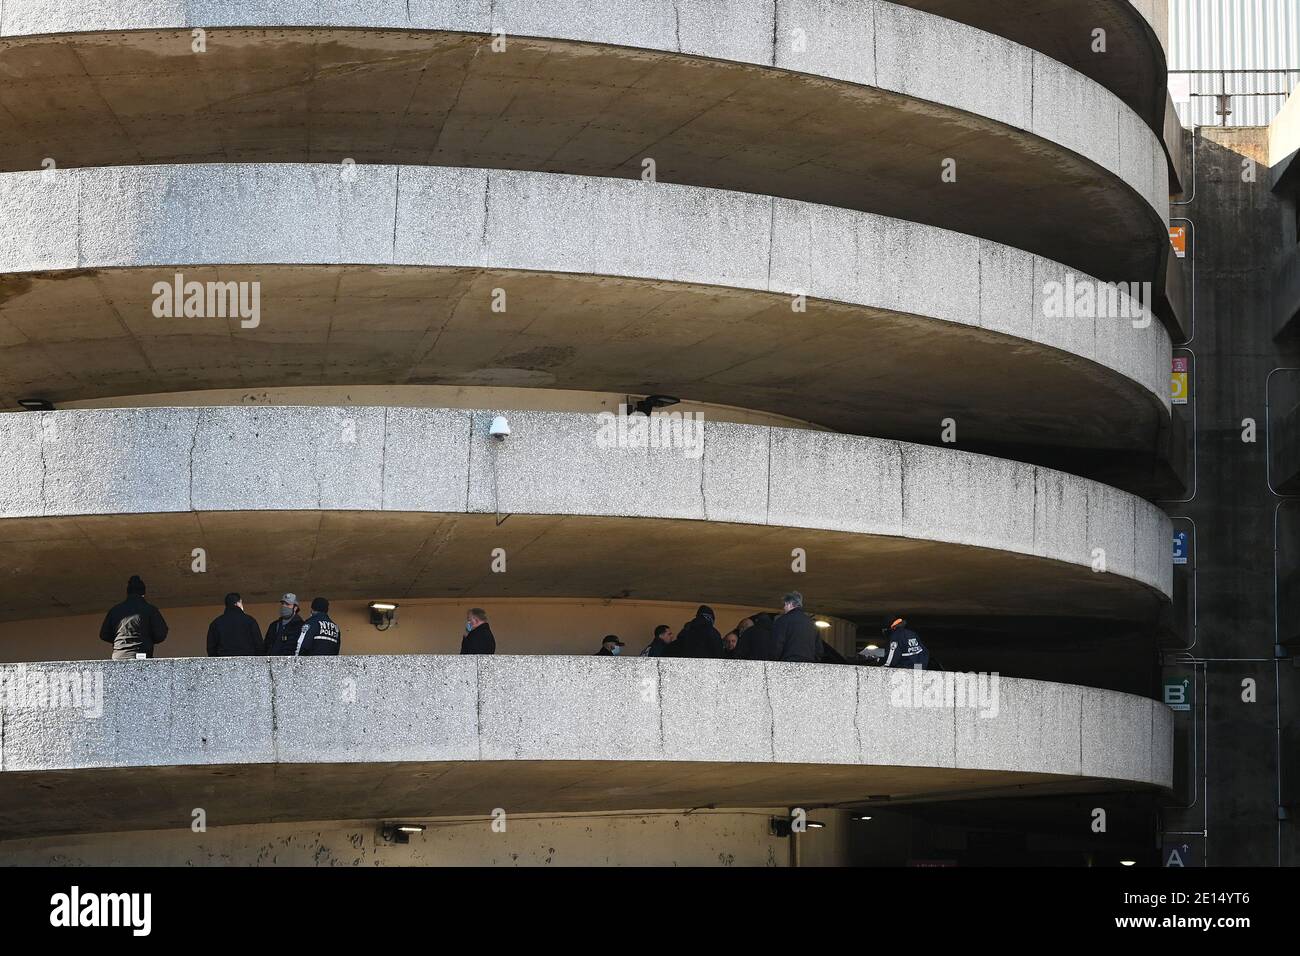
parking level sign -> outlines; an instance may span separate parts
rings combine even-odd
[[[1190,685],[1190,679],[1185,679],[1177,681],[1166,681],[1163,686],[1163,702],[1173,711],[1190,711],[1189,691]]]
[[[1184,530],[1173,534],[1173,564],[1178,565],[1186,565],[1188,562],[1188,534]]]
[[[1172,361],[1171,380],[1171,404],[1187,404],[1189,393],[1189,365],[1187,357],[1174,357]]]

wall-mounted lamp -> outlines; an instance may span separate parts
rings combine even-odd
[[[370,617],[370,623],[378,630],[383,631],[391,627],[395,620],[397,604],[384,602],[371,602],[368,606]]]
[[[51,411],[55,410],[53,403],[47,400],[32,398],[22,398],[17,401],[18,405],[26,410],[33,411]]]
[[[648,396],[635,403],[634,410],[648,417],[657,409],[681,403],[679,399],[673,396],[657,394]]]
[[[828,629],[832,626],[830,622],[823,619],[818,619],[814,622],[817,629]]]
[[[380,829],[380,837],[382,842],[396,844],[408,844],[411,835],[424,832],[426,828],[423,824],[409,823],[383,823]]]
[[[794,831],[794,818],[772,817],[770,820],[769,833],[774,836],[784,838],[790,837]],[[806,819],[803,826],[808,830],[825,828],[826,824],[824,822]]]

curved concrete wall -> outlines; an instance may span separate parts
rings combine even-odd
[[[605,792],[621,806],[740,805],[780,805],[750,798],[828,796],[867,787],[881,768],[915,768],[880,775],[882,790],[859,789],[856,794],[914,795],[959,782],[972,790],[1024,784],[1099,789],[1098,782],[1168,788],[1172,783],[1172,713],[1151,699],[1075,686],[1007,678],[989,684],[978,705],[916,698],[912,672],[828,665],[635,659],[401,657],[187,659],[45,665],[0,665],[0,680],[31,682],[38,672],[51,687],[71,673],[102,688],[100,710],[28,705],[4,710],[0,832],[127,828],[152,799],[74,824],[58,817],[58,805],[92,799],[103,770],[174,768],[173,783],[204,767],[222,767],[238,783],[243,766],[256,781],[259,765],[318,767],[312,792],[295,791],[289,805],[245,799],[255,819],[330,819],[367,817],[386,797],[373,788],[361,807],[328,793],[331,768],[353,776],[366,764],[396,777],[402,765],[460,765],[470,798],[517,811],[568,809],[561,794],[521,791],[532,764],[553,765],[560,780],[571,766],[608,767],[603,787],[615,786],[622,772],[629,787]],[[14,799],[44,775],[61,780],[42,810],[30,808],[20,821]],[[427,813],[448,809],[467,794],[422,786]],[[660,765],[657,784],[648,784],[635,764]]]
[[[894,0],[900,4],[957,21],[1027,46],[1084,74],[1110,90],[1145,119],[1157,136],[1161,134],[1165,96],[1167,21],[1167,0],[949,0]],[[1094,49],[1096,30],[1104,31],[1106,50]]]
[[[546,38],[669,52],[774,67],[877,88],[983,116],[1033,134],[1084,156],[1132,186],[1161,218],[1167,217],[1167,170],[1161,143],[1141,117],[1100,84],[1041,53],[966,25],[880,0],[623,0],[594,7],[583,0],[357,0],[330,4],[204,0],[182,4],[167,0],[102,3],[95,0],[6,0],[0,15],[0,37],[197,27],[344,28],[367,30],[433,30],[486,35],[499,28],[511,36]],[[804,45],[776,39],[802,30]]]
[[[1097,283],[1043,257],[946,230],[850,210],[712,189],[554,174],[455,168],[267,164],[128,167],[63,171],[49,181],[37,173],[0,174],[0,273],[235,264],[361,264],[532,271],[612,276],[790,294],[966,325],[1041,343],[1099,364],[1138,383],[1167,410],[1170,338],[1146,312],[1147,328],[1135,328],[1132,319],[1047,318],[1044,291],[1050,283]]]
[[[0,416],[0,518],[239,511],[366,511],[608,516],[671,519],[824,530],[945,542],[1088,566],[1104,548],[1108,573],[1171,595],[1170,518],[1150,502],[1110,487],[1050,469],[955,450],[829,433],[711,422],[703,423],[697,457],[676,448],[601,447],[599,415],[510,412],[512,436],[501,445],[487,437],[491,411],[401,408],[161,408],[40,413]]]

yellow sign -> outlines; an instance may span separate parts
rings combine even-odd
[[[1189,379],[1188,360],[1184,357],[1176,357],[1172,359],[1171,380],[1171,398],[1172,404],[1187,404],[1189,395]]]

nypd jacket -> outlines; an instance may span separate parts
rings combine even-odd
[[[340,654],[341,644],[341,631],[325,612],[315,612],[301,628],[296,651],[297,656],[333,656]]]
[[[929,664],[929,653],[917,634],[906,627],[900,626],[890,632],[888,654],[883,664],[889,667],[916,667],[927,668]]]

